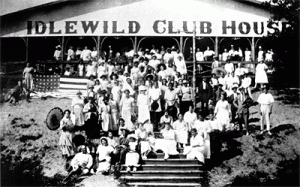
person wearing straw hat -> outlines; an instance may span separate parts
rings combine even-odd
[[[102,172],[104,174],[108,174],[110,168],[111,160],[111,154],[114,150],[114,148],[112,146],[108,145],[108,141],[106,137],[102,137],[100,140],[100,145],[98,147],[96,152],[99,165],[98,163],[97,173],[98,172]]]
[[[62,60],[63,54],[62,55],[61,45],[56,46],[56,49],[53,56],[55,60],[59,61]]]
[[[269,135],[273,134],[270,131],[270,117],[272,113],[273,103],[274,103],[274,99],[271,93],[269,93],[269,89],[267,85],[265,84],[262,86],[263,90],[263,91],[259,96],[257,100],[260,106],[260,111],[261,117],[260,121],[261,129],[261,134],[265,132],[264,126],[266,123],[267,128],[266,129]]]
[[[150,101],[148,95],[146,95],[147,88],[145,87],[147,86],[140,86],[139,89],[140,94],[137,97],[138,115],[138,122],[143,122],[147,120],[150,120],[150,110],[149,112]]]
[[[140,155],[138,154],[136,150],[138,143],[137,141],[137,137],[133,134],[132,134],[128,136],[128,142],[129,140],[128,146],[129,144],[129,150],[126,155],[125,161],[125,165],[127,168],[126,170],[128,173],[131,169],[131,167],[133,172],[137,171],[137,167],[139,167],[139,163]]]
[[[75,121],[74,125],[80,127],[82,127],[84,124],[84,117],[83,113],[84,103],[84,97],[83,99],[82,94],[80,90],[75,94],[77,95],[73,98],[72,103],[72,112],[75,116]]]

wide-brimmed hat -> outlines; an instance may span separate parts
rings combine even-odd
[[[233,84],[232,89],[234,88],[238,88],[239,87],[238,84]]]
[[[108,75],[104,74],[100,76],[101,80],[103,78],[107,78],[107,76]]]
[[[75,94],[78,95],[82,95],[82,92],[80,90]]]
[[[61,48],[61,45],[57,45],[56,48]]]
[[[147,80],[149,77],[152,81],[154,79],[154,75],[153,74],[149,74],[147,75],[146,75],[145,79]]]
[[[188,84],[188,82],[185,78],[182,83],[184,84]]]
[[[163,63],[160,64],[157,66],[157,68],[159,71],[162,65],[166,71],[166,65]]]
[[[100,140],[100,144],[103,139],[107,141],[108,143],[108,139],[105,137],[101,137]]]

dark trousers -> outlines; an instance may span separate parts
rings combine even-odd
[[[116,162],[119,162],[121,164],[125,164],[125,158],[128,151],[129,151],[128,148],[122,148],[118,150],[115,156],[116,160]]]
[[[248,124],[249,116],[249,112],[246,112],[244,111],[238,114],[238,116],[239,128],[241,132],[243,129],[242,123],[243,124],[245,125],[246,132],[248,132]]]
[[[156,112],[150,111],[150,116],[151,122],[153,125],[153,127],[154,131],[158,131],[158,125],[160,121],[160,119],[162,115],[162,113],[160,112]]]
[[[208,112],[208,100],[203,101],[202,99],[201,104],[201,110],[202,114],[206,115]]]

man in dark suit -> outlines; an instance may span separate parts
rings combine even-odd
[[[210,84],[208,83],[207,78],[204,77],[202,80],[202,81],[199,86],[199,93],[201,105],[201,110],[203,114],[206,114],[208,110],[208,103],[212,96],[212,88]]]
[[[251,106],[251,102],[252,100],[245,92],[244,88],[241,87],[240,90],[240,95],[239,93],[236,99],[237,107],[238,122],[239,124],[239,129],[242,133],[243,128],[242,124],[244,124],[246,131],[246,135],[249,135],[248,129],[249,111],[249,107]]]

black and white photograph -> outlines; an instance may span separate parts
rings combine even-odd
[[[300,1],[296,0],[0,0],[0,115],[1,187],[28,186],[123,187],[271,187],[275,186],[290,187],[300,187],[300,33],[299,29]]]

